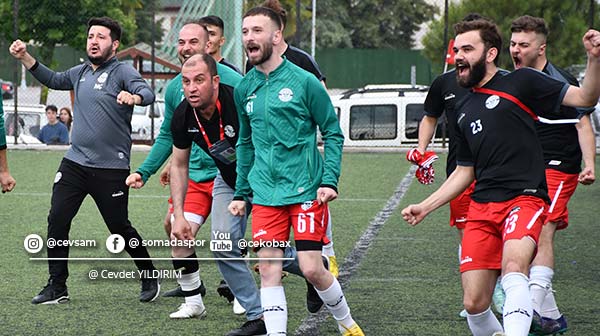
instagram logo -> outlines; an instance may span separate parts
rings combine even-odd
[[[26,236],[24,240],[24,247],[27,252],[30,253],[34,254],[40,252],[43,247],[43,241],[42,237],[36,234],[31,234],[27,236]]]

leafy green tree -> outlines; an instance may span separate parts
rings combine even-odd
[[[346,0],[350,20],[345,22],[346,28],[351,31],[352,45],[356,48],[402,48],[409,49],[414,46],[414,33],[419,30],[419,25],[432,19],[438,8],[422,0],[366,0],[358,1]]]
[[[510,25],[513,20],[522,15],[530,15],[544,18],[549,28],[549,34],[547,42],[547,54],[550,61],[561,67],[566,67],[572,64],[584,62],[586,56],[582,46],[581,39],[587,28],[587,22],[589,10],[589,0],[573,0],[569,1],[557,0],[531,0],[527,1],[507,0],[500,1],[492,0],[465,0],[457,4],[450,4],[449,9],[449,24],[448,35],[451,39],[454,35],[453,25],[469,13],[478,13],[493,20],[499,27],[503,36],[503,49],[500,55],[500,66],[509,70],[513,68],[512,61],[508,50],[510,39]],[[443,61],[447,48],[443,40],[443,31],[444,25],[443,16],[429,24],[429,31],[423,39],[424,49],[423,54],[434,64],[434,71],[442,71]]]

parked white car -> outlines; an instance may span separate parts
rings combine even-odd
[[[18,121],[15,128],[14,106],[12,105],[3,105],[6,136],[7,143],[13,143],[15,133],[18,138],[18,143],[29,144],[41,144],[37,137],[42,127],[48,122],[45,113],[45,106],[40,104],[25,104],[17,105],[17,109]]]
[[[394,147],[409,144],[415,144],[418,140],[418,127],[423,114],[423,106],[428,90],[428,86],[415,86],[408,84],[391,84],[389,85],[368,85],[362,88],[347,91],[339,95],[331,96],[332,101],[337,113],[341,128],[345,136],[344,146],[357,147]],[[436,142],[442,139],[442,131],[437,131],[435,137]],[[438,124],[438,129],[442,128]]]
[[[135,142],[147,142],[151,141],[152,120],[154,120],[154,139],[158,134],[164,118],[164,100],[157,99],[154,104],[154,116],[151,112],[151,105],[145,106],[140,106],[136,105],[133,112],[131,124],[132,126],[132,140]]]

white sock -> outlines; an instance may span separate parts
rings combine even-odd
[[[540,315],[544,317],[555,319],[559,319],[562,315],[559,310],[557,306],[552,288],[551,287],[548,291],[544,301],[543,302],[541,309]]]
[[[197,290],[200,286],[201,282],[200,279],[200,275],[199,270],[195,272],[186,274],[182,274],[177,280],[178,283],[183,291],[188,291]],[[185,304],[192,304],[197,306],[204,307],[204,306],[201,294],[197,294],[192,296],[185,296]]]
[[[460,243],[458,246],[458,256],[459,266],[461,261],[462,246]]]
[[[333,242],[331,242],[322,246],[322,254],[327,257],[331,257],[336,255],[335,254],[333,247]]]
[[[489,336],[497,332],[502,332],[503,330],[502,326],[496,317],[492,312],[490,307],[483,312],[476,314],[470,315],[472,314],[467,313],[467,319],[468,325],[473,335],[474,336]]]
[[[337,278],[333,278],[333,282],[331,286],[323,291],[316,289],[317,292],[334,318],[338,323],[338,327],[342,333],[355,324],[355,321],[351,318],[350,310]]]
[[[531,300],[529,289],[529,282],[524,273],[512,272],[503,276],[501,282],[506,295],[506,299],[504,307],[504,312],[503,323],[506,335],[528,335],[532,319],[533,310]]]
[[[554,272],[551,267],[543,266],[532,266],[530,269],[530,275],[529,286],[532,300],[532,304],[533,308],[536,312],[541,313],[541,308],[544,304],[545,299],[551,287],[551,284]]]
[[[287,307],[284,289],[282,286],[277,286],[273,287],[265,287],[260,289],[261,299],[261,303],[263,310],[263,315],[267,333],[267,335],[286,335],[287,329]]]

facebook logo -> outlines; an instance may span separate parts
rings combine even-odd
[[[108,251],[114,254],[117,254],[123,251],[125,247],[125,240],[121,235],[117,234],[112,234],[107,238],[106,243],[106,247]]]

